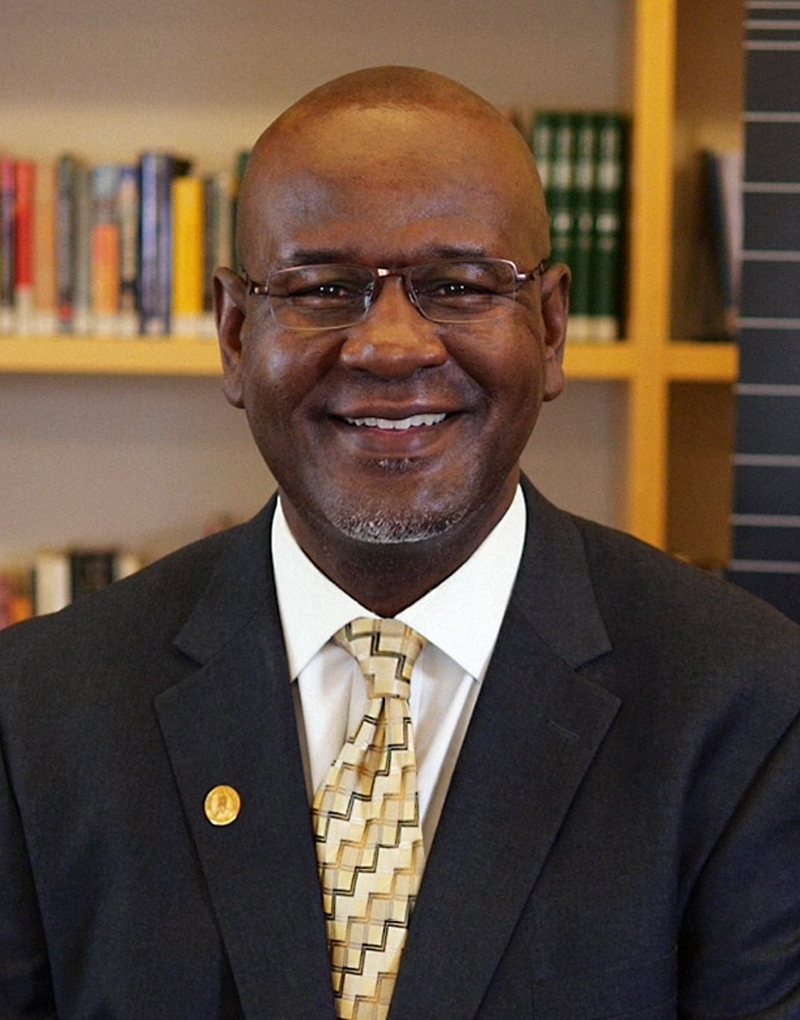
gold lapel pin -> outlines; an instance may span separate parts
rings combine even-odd
[[[228,785],[217,785],[209,791],[204,802],[204,809],[206,817],[210,823],[216,826],[227,826],[236,820],[241,810],[241,799],[239,793],[232,787]]]

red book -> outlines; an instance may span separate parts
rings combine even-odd
[[[35,169],[34,162],[19,159],[16,164],[16,220],[15,243],[15,272],[17,327],[19,333],[28,334],[32,331],[33,321],[34,245]]]

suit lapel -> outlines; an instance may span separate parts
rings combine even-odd
[[[199,665],[184,681],[157,697],[156,709],[187,819],[247,1020],[315,1020],[334,1015],[316,863],[289,679],[272,580],[268,538],[270,513],[243,528],[175,643]],[[236,788],[242,800],[238,819],[223,828],[210,824],[203,808],[207,792],[221,783]]]
[[[608,651],[610,646],[592,594],[578,533],[567,517],[554,510],[526,486],[529,517],[528,540],[511,603],[455,770],[424,877],[390,1015],[405,1020],[475,1015],[582,779],[619,708],[618,698],[580,676],[575,668]]]

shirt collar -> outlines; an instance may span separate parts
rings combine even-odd
[[[519,486],[509,509],[480,546],[460,568],[416,602],[398,614],[398,618],[416,630],[455,661],[469,674],[479,680],[483,678],[496,641],[518,569],[525,538],[526,514],[524,499]],[[290,530],[278,499],[271,535],[273,566],[278,603],[291,676],[293,681],[334,633],[355,617],[377,615],[362,606],[323,574],[301,550]]]

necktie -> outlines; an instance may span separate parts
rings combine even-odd
[[[366,680],[369,703],[358,729],[346,742],[315,797],[312,812],[325,915],[337,1016],[343,1020],[386,1020],[424,861],[412,728],[408,702],[411,671],[425,639],[397,620],[358,618],[343,628],[333,638],[357,659]]]

